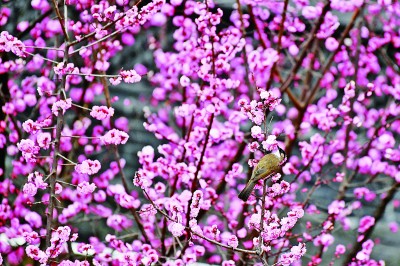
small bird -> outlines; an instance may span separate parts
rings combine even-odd
[[[247,201],[256,184],[259,180],[264,179],[278,172],[282,163],[284,163],[286,159],[286,154],[282,148],[278,147],[278,150],[272,153],[267,154],[262,157],[253,171],[252,175],[245,187],[240,193],[238,197],[244,201]]]

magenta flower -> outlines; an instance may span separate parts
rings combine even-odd
[[[37,136],[37,140],[36,140],[40,148],[47,149],[49,149],[51,142],[51,134],[47,132],[39,132]]]
[[[182,236],[185,230],[185,228],[182,224],[174,222],[173,222],[169,224],[168,228],[170,232],[171,232],[173,236],[178,237]]]
[[[126,82],[129,83],[136,83],[140,81],[141,80],[141,76],[133,69],[131,70],[122,70],[120,73],[121,78]]]
[[[94,106],[93,105],[92,110],[90,113],[91,116],[99,120],[103,120],[110,117],[114,115],[114,109],[111,107],[109,108],[105,106]]]
[[[117,231],[121,231],[132,226],[132,222],[131,220],[126,218],[125,216],[115,214],[108,217],[107,221],[107,225]]]
[[[129,136],[126,132],[115,129],[111,129],[113,130],[108,131],[105,135],[100,138],[102,143],[105,145],[114,145],[125,144],[127,141],[129,137]]]
[[[85,181],[78,184],[77,188],[77,192],[83,195],[90,194],[92,194],[96,188],[96,185],[93,183],[89,183]]]
[[[35,260],[40,262],[41,263],[46,263],[48,258],[48,256],[41,250],[36,246],[32,245],[30,245],[26,247],[26,252],[27,256]]]
[[[88,159],[83,161],[81,162],[83,163],[75,165],[75,169],[78,173],[91,175],[95,174],[100,170],[101,166],[100,162],[97,160],[92,160]]]
[[[32,140],[28,139],[22,139],[17,145],[18,149],[22,152],[22,156],[24,157],[27,162],[36,162],[36,156],[39,152],[40,148],[37,146],[35,144]]]
[[[72,104],[72,100],[73,99],[69,98],[65,100],[60,100],[56,102],[53,104],[51,109],[53,114],[56,116],[58,116],[58,111],[61,110],[62,110],[62,113],[65,114],[66,110],[70,108],[71,108]]]
[[[369,228],[375,224],[375,218],[371,216],[365,216],[361,218],[360,223],[358,228],[358,232],[363,233],[365,233]]]
[[[25,57],[25,51],[26,49],[24,44],[19,40],[15,37],[11,35],[6,31],[2,31],[0,34],[0,52],[11,52],[20,57]]]
[[[35,196],[37,192],[37,186],[36,188],[35,184],[31,183],[26,183],[23,188],[23,193],[28,196],[31,197]]]
[[[231,235],[231,236],[228,241],[228,245],[234,248],[237,248],[239,244],[238,239],[235,235]]]

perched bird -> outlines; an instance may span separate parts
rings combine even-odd
[[[251,177],[245,187],[240,193],[238,197],[244,201],[247,201],[249,197],[255,186],[259,180],[264,179],[278,172],[282,163],[284,163],[286,159],[286,154],[282,148],[278,147],[278,150],[272,153],[267,154],[261,158],[257,165],[254,169]]]

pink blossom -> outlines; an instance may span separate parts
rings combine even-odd
[[[25,195],[32,197],[36,195],[37,191],[37,186],[36,188],[35,184],[31,183],[26,183],[23,188],[23,191]]]
[[[398,224],[395,222],[390,222],[389,224],[389,228],[392,233],[397,233],[398,231]]]
[[[126,132],[115,129],[111,129],[113,130],[108,131],[105,135],[100,138],[101,140],[104,145],[114,145],[125,144],[127,141],[129,137],[129,136]]]
[[[65,62],[62,62],[53,68],[53,69],[56,74],[59,75],[74,74],[79,73],[79,69],[76,67],[75,67],[73,63],[69,63],[65,65]]]
[[[40,148],[37,146],[35,144],[32,140],[28,139],[22,139],[17,145],[18,149],[22,152],[22,156],[24,157],[27,162],[34,162],[36,161],[35,157],[37,156],[35,155],[39,153]]]
[[[275,135],[269,135],[266,140],[262,142],[262,144],[263,148],[267,151],[272,151],[277,149],[278,145]]]
[[[96,188],[96,185],[94,183],[90,183],[85,181],[78,184],[77,189],[78,193],[79,193],[84,195],[93,193]]]
[[[26,49],[24,44],[19,40],[15,37],[11,35],[6,31],[2,31],[0,34],[0,52],[11,52],[18,56],[22,57],[26,57],[25,52]]]
[[[117,201],[122,207],[130,209],[131,208],[139,208],[140,204],[140,201],[132,196],[128,194],[124,193],[122,194],[118,194],[118,199]]]
[[[251,129],[251,133],[253,138],[259,138],[263,136],[261,127],[259,126],[253,126]]]
[[[61,194],[61,193],[63,189],[64,188],[60,185],[62,184],[56,183],[55,186],[55,194],[57,195]]]
[[[198,216],[200,209],[200,207],[203,201],[203,192],[199,190],[196,190],[193,194],[191,206],[191,210],[190,217],[194,218]]]
[[[238,239],[235,235],[231,235],[231,236],[228,241],[228,245],[234,248],[237,248],[239,243],[238,240]]]
[[[105,106],[94,106],[93,105],[92,110],[90,113],[91,116],[99,120],[103,120],[114,115],[114,109],[111,107],[109,108]]]
[[[40,243],[40,237],[37,232],[33,231],[34,232],[24,232],[23,235],[25,239],[26,242],[32,245],[35,245]]]
[[[289,253],[284,253],[280,256],[279,261],[280,264],[283,265],[290,265],[294,262],[300,259],[306,252],[306,247],[304,243],[301,243],[297,246],[293,246],[290,251]]]
[[[46,189],[48,185],[43,179],[43,174],[42,174],[39,172],[35,171],[34,173],[30,173],[28,176],[28,182],[32,183],[38,188],[42,189]]]
[[[78,173],[91,175],[95,174],[100,170],[101,166],[100,162],[97,160],[92,160],[88,159],[83,161],[81,162],[83,163],[75,165],[75,169]]]
[[[116,230],[117,231],[121,231],[125,229],[130,227],[132,225],[132,221],[131,220],[126,218],[125,216],[121,215],[114,214],[107,218],[107,225]]]
[[[6,7],[2,7],[1,9],[0,7],[0,26],[2,26],[6,24],[11,13],[10,9]],[[0,263],[1,265],[1,261]]]
[[[37,138],[37,142],[40,148],[47,149],[50,147],[51,141],[51,134],[47,132],[39,132]]]
[[[144,204],[141,209],[140,212],[140,216],[145,219],[149,218],[150,217],[154,217],[156,215],[157,211],[154,207],[153,205],[149,204]]]
[[[185,230],[185,228],[182,224],[174,222],[172,222],[168,227],[169,231],[171,232],[173,236],[178,237],[182,236]]]
[[[346,247],[344,245],[340,244],[336,246],[335,256],[343,255],[345,253],[346,249]]]
[[[371,216],[365,216],[361,218],[358,230],[358,232],[363,233],[364,233],[371,227],[375,224],[375,218]]]
[[[337,165],[341,165],[343,163],[344,159],[343,155],[339,153],[334,153],[332,156],[331,160],[333,164]]]
[[[336,50],[338,48],[338,44],[339,44],[336,39],[332,37],[328,37],[325,41],[325,46],[327,49],[328,50],[332,52]]]
[[[41,126],[40,124],[35,122],[30,119],[27,119],[22,125],[23,129],[28,133],[32,134],[36,134],[41,128]]]
[[[53,114],[56,116],[58,116],[58,111],[61,110],[62,110],[62,113],[65,114],[66,110],[72,107],[72,102],[71,98],[69,98],[65,100],[60,100],[54,103],[51,109]]]
[[[32,245],[30,245],[26,247],[26,252],[27,256],[37,261],[39,261],[42,263],[46,261],[48,257],[47,256],[44,252],[37,247]]]
[[[119,75],[118,77],[113,77],[109,79],[110,83],[115,86],[121,83],[122,79]]]
[[[341,213],[343,210],[345,206],[345,203],[342,199],[341,201],[335,200],[328,206],[328,212],[329,214],[333,214],[337,215]]]
[[[372,254],[372,250],[374,246],[374,242],[370,239],[366,241],[362,244],[362,250],[357,253],[356,258],[358,260],[362,262],[368,260],[370,257],[371,252]]]
[[[131,70],[122,70],[120,73],[121,78],[126,82],[129,83],[136,83],[140,81],[141,80],[141,76],[133,69]]]

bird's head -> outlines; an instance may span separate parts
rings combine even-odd
[[[282,149],[278,146],[279,154],[280,154],[281,162],[280,164],[282,164],[287,160],[287,156],[284,150]]]

